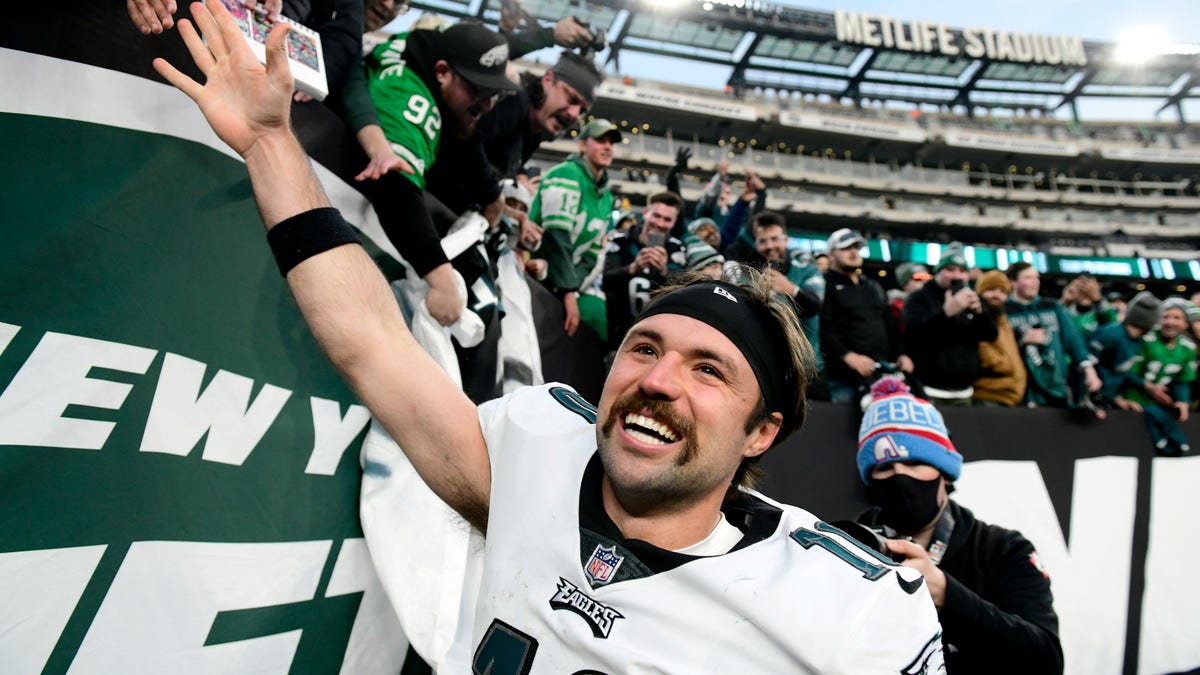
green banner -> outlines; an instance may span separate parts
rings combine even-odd
[[[268,252],[243,164],[209,147],[165,135],[42,116],[0,113],[0,216],[6,240],[0,248],[0,486],[0,596],[6,598],[0,633],[3,672],[398,672],[407,646],[370,566],[357,515],[359,478],[358,450],[368,419],[316,346]]]

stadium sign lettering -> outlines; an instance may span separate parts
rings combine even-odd
[[[959,31],[943,23],[920,21],[904,21],[890,16],[837,10],[834,14],[837,40],[844,43],[953,56],[964,54],[969,57],[1024,63],[1081,66],[1087,65],[1087,55],[1080,37],[1008,32],[987,28],[967,27]]]

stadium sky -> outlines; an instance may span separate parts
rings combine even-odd
[[[766,0],[779,4],[826,11],[842,10],[883,14],[906,20],[936,20],[957,27],[978,26],[1011,31],[1073,35],[1089,40],[1117,42],[1131,29],[1156,32],[1171,43],[1200,43],[1200,3],[1192,0],[1096,0],[1085,2],[1058,0],[990,0],[971,2],[940,0],[927,0],[919,3],[879,0]],[[699,63],[680,69],[677,60],[625,51],[621,55],[622,75],[719,89],[728,78],[729,68]],[[1162,101],[1138,99],[1081,99],[1079,103],[1080,113],[1084,119],[1151,119]],[[1189,122],[1200,120],[1200,100],[1185,101],[1184,112]],[[396,29],[413,21],[419,12],[410,12],[396,21]],[[1174,112],[1167,112],[1161,119],[1175,120]]]

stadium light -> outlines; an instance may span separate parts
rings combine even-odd
[[[656,10],[669,12],[682,6],[688,3],[690,0],[654,0],[647,2],[643,2],[644,5],[647,5],[651,8]],[[724,3],[720,3],[718,0],[718,4],[726,4]]]
[[[1119,35],[1114,55],[1115,59],[1122,63],[1132,65],[1142,64],[1163,53],[1163,47],[1169,44],[1170,40],[1165,30],[1158,26],[1150,26],[1145,25],[1132,27]]]

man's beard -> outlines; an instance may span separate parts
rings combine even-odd
[[[669,403],[661,400],[648,398],[640,393],[633,393],[620,398],[614,403],[607,418],[601,426],[598,441],[602,461],[615,491],[627,509],[657,508],[685,502],[697,492],[698,481],[693,477],[676,473],[660,474],[638,484],[619,484],[613,480],[612,466],[613,462],[612,436],[619,422],[629,413],[642,414],[668,426],[678,434],[683,442],[683,448],[674,460],[674,466],[682,468],[692,463],[700,453],[694,423],[677,415]]]
[[[562,137],[573,124],[570,120],[564,118],[564,111],[560,110],[549,118],[540,127],[539,131],[541,136],[546,140],[555,140]],[[551,131],[548,127],[552,120],[557,121],[559,127],[557,131]]]
[[[461,140],[467,140],[474,134],[476,127],[475,122],[467,123],[460,119],[457,122],[451,132],[456,139]]]
[[[448,130],[453,136],[459,140],[467,140],[474,134],[478,121],[482,118],[482,114],[477,117],[473,114],[482,110],[477,105],[473,104],[470,107],[460,113],[454,115],[450,118],[452,122]]]

